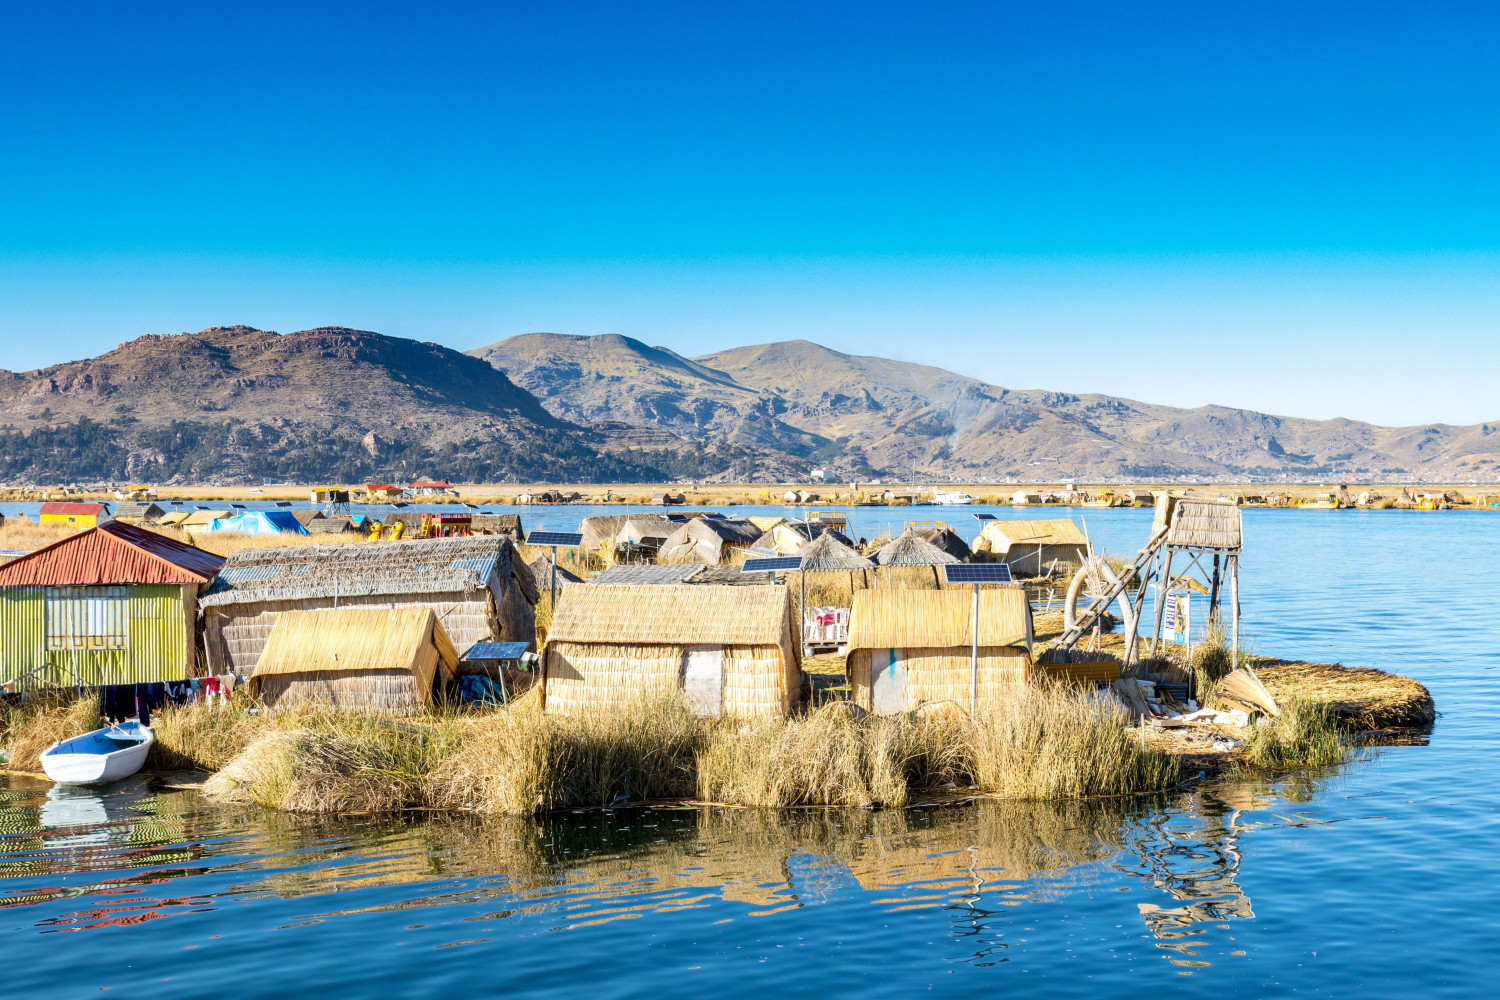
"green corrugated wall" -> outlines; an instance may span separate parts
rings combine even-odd
[[[39,675],[16,684],[16,690],[75,685],[73,664],[85,685],[141,683],[184,679],[184,616],[180,588],[175,585],[133,585],[129,587],[130,620],[125,650],[48,651],[45,647],[45,588],[40,586],[0,587],[0,681],[8,681],[42,665],[48,668]]]

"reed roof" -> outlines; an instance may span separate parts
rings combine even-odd
[[[842,536],[837,531],[829,531],[821,534],[802,548],[802,571],[807,572],[851,572],[871,569],[875,566],[870,559],[861,555],[842,540]]]
[[[685,564],[639,565],[614,565],[592,581],[595,585],[644,585],[655,586],[685,583],[699,575],[706,567],[699,563]]]
[[[1011,545],[1087,545],[1087,538],[1075,522],[1068,518],[1054,519],[989,521],[980,534],[989,540],[994,548],[1002,551]]]
[[[855,591],[849,626],[848,649],[972,647],[974,593],[966,588],[943,590],[880,589]],[[979,590],[979,646],[1030,646],[1032,633],[1030,606],[1023,589],[1012,585]]]
[[[958,563],[962,561],[922,538],[913,529],[907,529],[902,534],[879,549],[875,555],[875,562],[881,566],[934,566]]]
[[[1168,531],[1167,542],[1168,546],[1181,546],[1238,551],[1242,545],[1241,511],[1235,504],[1212,501],[1181,499],[1176,502],[1176,512]]]
[[[540,588],[550,588],[553,565],[548,556],[538,556],[529,566],[534,579],[538,582]],[[566,583],[579,583],[583,582],[581,578],[559,564],[556,568],[556,577],[559,584]]]
[[[154,502],[127,502],[117,505],[114,516],[119,519],[154,520],[161,517],[164,513],[164,509]]]
[[[916,529],[917,535],[960,561],[966,561],[972,557],[972,552],[969,545],[950,527],[943,526],[939,527],[921,528]]]
[[[203,607],[332,597],[471,592],[487,587],[491,579],[504,588],[513,579],[529,602],[534,604],[540,595],[530,570],[520,559],[508,535],[493,535],[429,540],[288,546],[243,549],[230,555],[211,590],[199,601]]]
[[[564,589],[546,640],[580,643],[640,644],[778,645],[789,631],[792,612],[790,589],[783,586],[717,586],[713,585],[618,586],[596,585]]]
[[[405,670],[412,673],[422,691],[430,688],[436,668],[441,665],[450,675],[457,672],[458,654],[432,608],[412,607],[394,609],[355,607],[284,613],[277,618],[251,678],[253,696],[260,681],[269,676],[314,673],[354,674],[377,671]]]

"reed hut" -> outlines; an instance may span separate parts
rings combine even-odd
[[[658,556],[661,560],[678,561],[695,559],[710,566],[732,561],[735,555],[755,544],[761,537],[760,529],[748,520],[717,517],[692,518],[677,528],[661,546]]]
[[[622,706],[644,694],[680,690],[700,717],[786,715],[800,698],[802,672],[790,591],[782,586],[741,587],[678,585],[656,586],[607,586],[568,587],[562,594],[542,655],[544,710],[567,715]]]
[[[458,653],[434,611],[424,607],[388,608],[348,607],[285,613],[278,618],[267,639],[249,682],[249,694],[269,707],[292,708],[318,707],[370,715],[410,716],[425,712],[458,672]]]
[[[289,512],[295,520],[311,533],[313,529],[311,526],[314,521],[326,519],[321,510],[310,508],[295,510]]]
[[[913,528],[907,528],[902,534],[877,550],[874,556],[874,561],[878,567],[931,567],[935,585],[941,586],[940,566],[962,562],[919,536]],[[888,571],[888,582],[893,582],[890,575]]]
[[[548,556],[543,555],[538,557],[529,564],[529,569],[540,587],[550,587],[550,582],[552,578],[553,564]],[[556,579],[559,585],[585,582],[578,576],[559,564],[556,568]]]
[[[154,523],[164,515],[165,511],[154,502],[140,501],[122,503],[117,505],[114,516],[116,520],[121,520],[131,523]]]
[[[596,551],[607,545],[612,547],[616,536],[627,520],[628,515],[621,514],[617,515],[601,515],[581,519],[578,529],[582,536],[580,546],[587,550]]]
[[[197,667],[195,628],[197,600],[224,562],[223,558],[123,521],[110,521],[12,560],[0,568],[0,681],[14,685],[13,690],[185,680]]]
[[[209,594],[202,599],[206,653],[215,672],[252,671],[278,618],[287,612],[350,607],[402,608],[416,606],[434,610],[454,644],[465,649],[479,641],[535,642],[535,605],[539,595],[536,582],[507,535],[409,541],[393,544],[312,545],[245,549],[230,556]]]
[[[973,594],[966,588],[943,590],[859,590],[854,596],[847,645],[846,670],[854,702],[874,714],[891,714],[914,710],[928,703],[951,702],[968,709],[973,681]],[[1034,633],[1030,606],[1021,587],[1005,586],[979,590],[979,614],[977,704],[980,710],[1010,696],[1030,679]]]
[[[988,555],[992,561],[1008,564],[1015,577],[1037,577],[1049,575],[1055,570],[1070,577],[1087,561],[1088,540],[1071,518],[1034,520],[997,520],[987,522],[974,544],[974,553]]]
[[[502,534],[510,536],[512,540],[519,543],[524,539],[523,527],[520,515],[515,513],[475,513],[472,520],[472,530],[477,534]]]
[[[914,529],[918,537],[940,549],[961,562],[970,560],[972,556],[971,548],[953,529],[945,524],[926,527],[918,527]]]
[[[206,533],[212,530],[212,525],[218,520],[230,518],[232,514],[227,510],[195,510],[189,514],[175,525],[190,535],[196,535]]]
[[[766,545],[778,552],[790,555],[800,554],[811,541],[830,534],[845,546],[852,546],[852,541],[834,526],[818,521],[783,521],[764,534],[760,544]]]

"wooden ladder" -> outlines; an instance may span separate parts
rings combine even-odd
[[[1147,546],[1139,551],[1135,560],[1120,573],[1116,582],[1112,583],[1105,592],[1097,597],[1078,617],[1073,627],[1065,631],[1057,642],[1057,648],[1072,649],[1094,623],[1132,583],[1158,554],[1165,543],[1168,532],[1163,530],[1158,533]]]

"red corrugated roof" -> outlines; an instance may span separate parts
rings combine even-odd
[[[47,502],[42,504],[40,514],[79,515],[104,515],[108,513],[108,509],[105,504],[96,502]]]
[[[0,567],[0,586],[36,585],[51,586],[86,586],[132,584],[181,584],[210,582],[223,564],[224,558],[127,523],[112,522],[61,540]]]
[[[366,486],[367,490],[400,490],[400,487],[392,484],[367,484]]]

